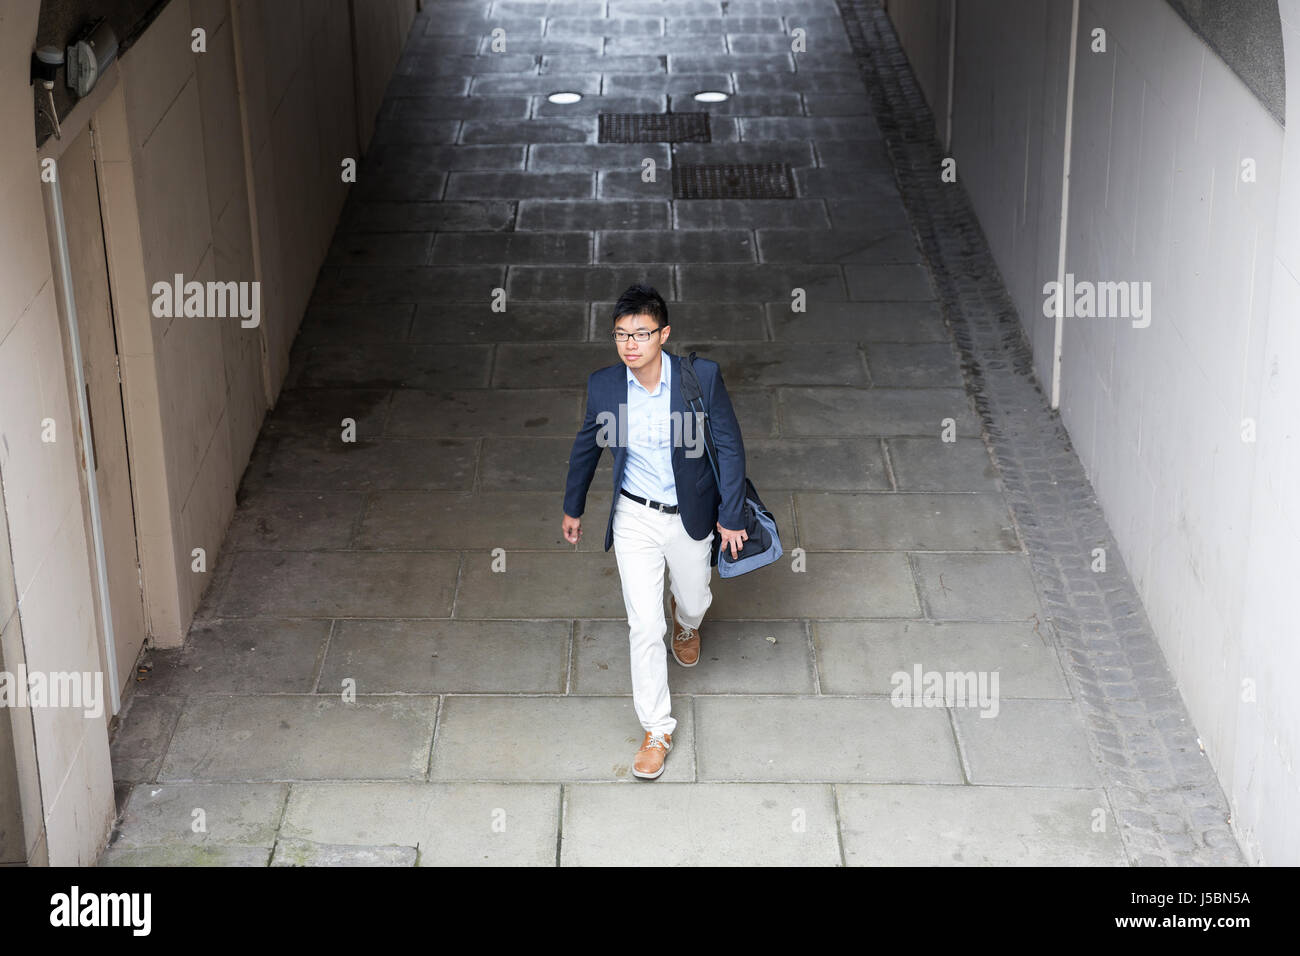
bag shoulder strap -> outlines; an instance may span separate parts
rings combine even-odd
[[[697,353],[693,351],[681,359],[683,397],[688,407],[696,412],[700,428],[702,432],[705,449],[719,489],[722,485],[708,413],[704,403],[702,393],[693,362]]]

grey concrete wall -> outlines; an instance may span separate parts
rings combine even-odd
[[[1284,622],[1286,586],[1278,577],[1300,547],[1300,522],[1282,489],[1300,487],[1300,465],[1279,402],[1300,388],[1300,348],[1288,317],[1297,313],[1295,239],[1285,230],[1288,181],[1300,176],[1300,158],[1269,109],[1164,0],[1083,0],[1080,6],[1064,271],[1083,281],[1150,282],[1151,318],[1064,318],[1044,316],[1045,284],[1058,276],[1071,1],[1033,3],[962,0],[957,4],[952,153],[1034,349],[1036,375],[1050,393],[1059,348],[1059,409],[1106,514],[1208,754],[1233,804],[1238,835],[1254,860],[1300,863],[1294,820],[1300,818],[1300,791],[1295,768],[1300,745],[1300,704],[1275,681],[1297,654]],[[946,38],[911,29],[902,35],[909,54],[929,74]],[[890,0],[891,17],[909,23],[908,7],[934,8],[934,0]],[[1282,5],[1283,31],[1289,42],[1295,26]],[[1093,50],[1094,30],[1105,31],[1105,51]],[[1254,181],[1243,177],[1243,162],[1253,163]]]

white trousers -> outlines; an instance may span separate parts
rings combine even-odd
[[[696,542],[687,532],[679,514],[666,514],[635,502],[620,494],[617,499],[613,523],[613,540],[628,618],[634,708],[644,730],[656,733],[674,733],[677,721],[672,717],[667,677],[667,628],[663,594],[665,562],[679,620],[684,626],[698,628],[713,598],[710,592],[712,535]]]

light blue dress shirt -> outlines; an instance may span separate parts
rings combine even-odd
[[[654,391],[650,392],[639,382],[631,369],[627,369],[628,395],[627,409],[628,423],[627,439],[628,445],[622,488],[637,496],[670,505],[677,504],[672,458],[671,395],[671,357],[661,351],[661,377]]]

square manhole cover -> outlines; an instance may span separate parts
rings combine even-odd
[[[748,164],[674,165],[672,169],[674,199],[785,199],[796,198],[790,165],[783,163]]]
[[[634,113],[599,113],[599,128],[598,143],[686,142],[710,142],[709,114],[704,112],[654,114]]]

